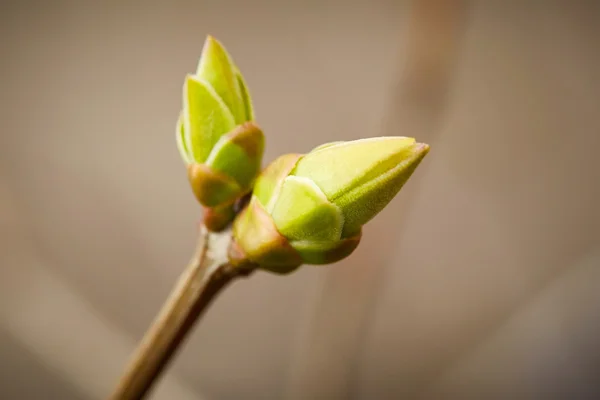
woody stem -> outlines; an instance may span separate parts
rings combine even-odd
[[[231,236],[230,230],[217,233],[209,232],[205,227],[201,226],[195,254],[181,275],[176,285],[157,316],[147,331],[131,358],[115,390],[109,398],[111,400],[139,400],[146,396],[183,343],[195,323],[224,287],[236,278],[248,275],[255,269],[251,266],[245,267],[232,267],[227,260],[227,251]]]

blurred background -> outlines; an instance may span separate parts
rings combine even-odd
[[[362,244],[351,258],[329,267],[305,267],[285,278],[261,272],[233,284],[219,297],[153,393],[152,399],[600,399],[600,258],[600,46],[599,1],[330,0],[326,1],[55,1],[4,1],[0,6],[0,399],[103,399],[110,393],[128,358],[192,254],[200,212],[188,186],[174,137],[184,75],[194,71],[206,34],[215,35],[232,53],[252,92],[258,119],[268,136],[266,162],[285,152],[305,152],[323,142],[386,135],[414,136],[432,145],[432,151],[399,196],[366,228]]]

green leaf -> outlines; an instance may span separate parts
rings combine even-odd
[[[209,83],[226,105],[234,117],[236,124],[245,122],[246,118],[245,107],[236,72],[236,68],[230,56],[222,44],[212,36],[208,36],[204,45],[198,67],[197,73],[198,77]]]
[[[395,167],[371,180],[367,180],[361,185],[343,194],[335,200],[335,204],[341,209],[345,218],[345,222],[344,231],[341,237],[346,237],[353,234],[362,226],[378,214],[396,195],[410,177],[429,150],[429,146],[424,144],[416,144],[410,147],[410,152],[403,152],[403,158]]]
[[[249,90],[242,75],[240,71],[236,69],[236,75],[240,90],[242,99],[244,104],[245,118],[246,121],[251,121],[255,120],[254,110]]]
[[[355,236],[339,240],[326,242],[318,241],[291,241],[290,244],[300,255],[304,263],[309,264],[318,265],[334,263],[343,259],[350,255],[357,247],[361,238],[361,234],[360,233]]]
[[[344,222],[340,210],[334,205],[330,203],[318,187],[309,179],[292,176],[288,176],[284,181],[282,188],[271,215],[279,231],[289,240],[333,241],[340,238]]]
[[[216,207],[232,201],[242,194],[242,190],[235,180],[228,176],[220,173],[213,170],[205,164],[192,163],[188,165],[188,180],[197,199],[201,204],[207,207]]]
[[[315,151],[321,150],[325,148],[341,144],[346,142],[344,141],[336,141],[334,142],[326,143],[316,147],[313,149],[312,149],[310,153],[317,152]]]
[[[235,219],[233,225],[234,248],[233,254],[235,255],[232,260],[230,247],[230,260],[235,265],[237,260],[248,259],[260,265],[260,268],[279,273],[288,273],[302,264],[302,260],[297,252],[292,248],[287,240],[277,229],[271,217],[258,201],[256,197],[252,197],[248,205]]]
[[[286,154],[277,158],[262,171],[254,186],[253,194],[268,213],[272,212],[285,178],[289,175],[299,158],[303,156],[299,154]]]
[[[176,140],[178,149],[181,156],[183,160],[188,165],[192,160],[186,145],[185,133],[182,115],[180,114],[177,121],[176,132]]]
[[[374,179],[392,169],[403,160],[410,151],[415,141],[413,138],[397,137],[378,137],[322,146],[311,152],[301,159],[296,166],[293,175],[311,179],[320,187],[330,201],[334,202],[337,198],[369,181]]]
[[[231,177],[243,188],[249,188],[252,182],[260,172],[263,152],[264,150],[264,136],[261,130],[255,125],[251,123],[246,123],[237,127],[231,132],[221,137],[219,141],[214,147],[206,162],[206,164],[215,170]]]
[[[183,117],[184,129],[186,133],[186,146],[195,162],[204,162],[208,157],[213,147],[218,141],[220,137],[231,130],[235,127],[235,119],[223,102],[210,85],[196,76],[188,75],[184,85],[184,102]]]

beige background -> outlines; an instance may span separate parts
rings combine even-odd
[[[600,189],[600,122],[600,52],[597,1],[471,2],[446,107],[431,141],[432,152],[401,195],[365,230],[365,239],[353,257],[329,268],[307,267],[285,278],[262,273],[235,284],[220,297],[154,394],[154,399],[296,399],[478,398],[575,399],[600,397]],[[321,142],[385,134],[416,135],[405,131],[393,132],[395,90],[405,61],[409,7],[404,1],[297,1],[293,2],[3,1],[0,7],[0,384],[1,399],[101,399],[109,392],[123,365],[191,254],[199,211],[189,191],[173,136],[183,76],[194,69],[205,34],[212,33],[225,43],[243,71],[255,100],[258,120],[268,135],[267,161],[283,152],[306,151]]]

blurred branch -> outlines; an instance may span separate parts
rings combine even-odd
[[[425,141],[430,141],[437,132],[436,127],[444,113],[460,44],[466,25],[466,15],[468,8],[468,0],[414,0],[410,18],[406,53],[403,58],[407,60],[399,76],[398,88],[391,100],[391,108],[386,126],[394,130],[410,128],[416,130],[411,136],[417,135]]]
[[[216,233],[208,232],[202,224],[195,254],[153,323],[148,330],[132,357],[116,389],[109,399],[114,400],[131,400],[144,398],[184,341],[194,324],[222,289],[235,278],[249,275],[254,269],[234,268],[229,265],[226,257],[230,239],[230,231]]]

